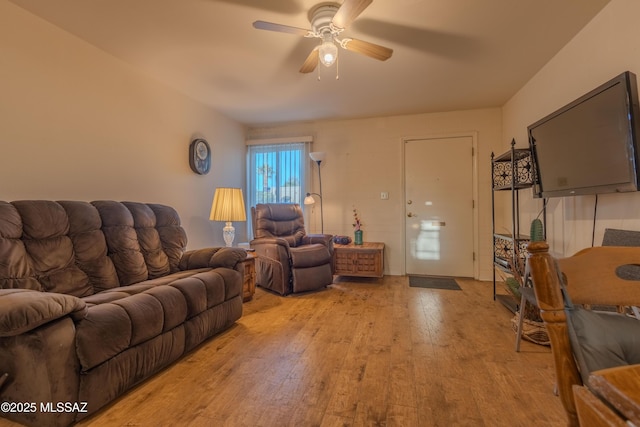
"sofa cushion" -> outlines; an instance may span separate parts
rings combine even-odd
[[[98,305],[107,303],[119,300],[130,296],[129,293],[116,290],[110,290],[91,295],[87,297],[83,297],[82,300],[90,307],[94,305]]]
[[[325,264],[331,263],[332,259],[331,255],[327,247],[322,244],[312,244],[290,249],[292,266],[295,268],[301,268],[314,267]]]
[[[123,285],[128,285],[160,277],[179,271],[179,264],[186,247],[186,235],[176,210],[165,205],[128,202],[102,201],[89,202],[75,201],[37,201],[0,202],[0,259],[6,260],[0,264],[0,289],[16,288],[51,291],[82,297]]]
[[[132,202],[95,201],[91,203],[98,210],[102,223],[102,228],[108,248],[108,255],[114,263],[120,285],[124,286],[173,273],[179,270],[178,265],[186,247],[186,234],[180,224],[180,220],[176,211],[172,207],[156,204],[147,204]]]
[[[133,346],[141,343],[160,334],[162,331],[164,319],[164,309],[161,303],[153,296],[145,292],[130,297],[121,299],[112,303],[123,308],[126,312],[131,322],[131,334],[129,346]]]
[[[9,289],[16,288],[38,290],[42,290],[42,287],[35,277],[35,273],[32,268],[25,246],[21,239],[22,235],[22,220],[17,210],[12,204],[5,202],[0,202],[0,259],[4,260],[0,264],[0,289]]]
[[[112,303],[90,306],[86,317],[76,324],[76,350],[82,368],[85,372],[128,348],[131,341],[132,324],[127,312],[122,306]]]
[[[59,203],[51,201],[16,201],[12,203],[20,215],[22,222],[22,239],[36,278],[40,283],[43,290],[78,296],[90,295],[93,291],[89,281],[89,277],[76,265],[73,244],[68,234],[70,228],[67,213]]]
[[[187,318],[191,318],[201,313],[207,309],[219,304],[240,294],[240,289],[235,284],[236,280],[240,278],[241,274],[234,270],[222,268],[212,270],[198,273],[190,277],[177,280],[170,284],[181,291],[187,304]]]
[[[156,228],[164,251],[168,259],[171,273],[178,271],[178,265],[187,245],[187,238],[185,230],[180,226],[180,218],[176,210],[169,206],[158,204],[148,204],[149,208],[154,212],[156,220]]]
[[[189,270],[207,267],[212,268],[224,267],[229,268],[235,268],[238,263],[246,259],[247,254],[244,249],[223,247],[224,248],[208,248],[196,250],[192,250],[185,253],[181,259],[179,265],[180,270]]]
[[[182,323],[186,318],[186,308],[184,300],[177,290],[173,289],[167,285],[163,290],[154,289],[134,295],[129,295],[112,302],[89,307],[87,315],[76,327],[77,331],[76,339],[77,353],[84,372],[106,361],[125,350],[154,338],[161,334],[165,329],[165,320],[169,329]]]
[[[163,309],[164,318],[162,324],[162,332],[166,332],[176,327],[184,322],[187,317],[187,309],[186,302],[182,296],[182,294],[177,288],[170,286],[159,286],[148,290],[145,293],[154,297],[159,302]]]
[[[113,201],[92,201],[99,213],[102,221],[102,228],[106,241],[109,255],[115,266],[120,285],[124,286],[143,281],[148,278],[148,270],[139,244],[132,214],[124,204]]]
[[[189,319],[199,315],[208,309],[225,301],[240,295],[242,287],[242,276],[239,271],[224,268],[180,272],[161,278],[108,290],[82,299],[89,306],[87,316],[76,325],[77,333],[77,352],[83,371],[87,371],[111,358],[130,347],[140,344],[174,328]]]
[[[171,270],[168,257],[163,250],[158,230],[156,228],[156,217],[154,211],[144,203],[122,202],[131,212],[134,222],[134,226],[142,254],[144,258],[148,273],[148,278],[151,279],[169,274]]]
[[[60,201],[59,203],[64,209],[68,217],[69,225],[68,235],[73,245],[76,265],[89,277],[89,283],[94,293],[119,286],[117,274],[112,261],[108,256],[105,237],[101,230],[102,222],[99,214],[96,208],[88,202],[70,201]]]
[[[305,235],[304,221],[302,211],[299,205],[295,204],[257,204],[253,210],[254,230],[255,239],[279,237],[286,240],[289,245],[293,247],[300,245],[302,239]]]

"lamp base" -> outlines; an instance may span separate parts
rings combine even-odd
[[[232,222],[226,222],[226,224],[224,228],[223,229],[223,238],[227,247],[232,247],[235,236],[235,229],[232,225]]]

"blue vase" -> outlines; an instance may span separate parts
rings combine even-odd
[[[354,244],[357,245],[362,245],[363,243],[363,231],[361,230],[356,230],[354,233]]]

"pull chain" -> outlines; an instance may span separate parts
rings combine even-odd
[[[336,59],[336,80],[339,80],[339,63],[340,61],[338,56]],[[320,68],[321,70],[321,64],[318,64],[317,68],[316,66],[317,72],[317,80],[320,81],[321,81],[321,73]]]

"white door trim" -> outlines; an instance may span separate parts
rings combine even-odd
[[[469,132],[441,133],[435,134],[429,134],[425,136],[404,137],[400,140],[402,156],[402,172],[403,208],[406,206],[406,183],[405,179],[406,173],[405,153],[406,142],[418,140],[441,139],[449,138],[468,137],[472,138],[472,148],[473,152],[472,161],[472,190],[474,203],[472,215],[473,219],[473,248],[475,256],[473,262],[473,269],[474,279],[479,280],[479,228],[478,197],[479,193],[478,182],[478,149],[477,145],[478,139],[478,131],[471,131]],[[403,230],[402,242],[403,259],[402,274],[406,276],[406,234]],[[406,218],[404,209],[402,209],[402,221],[403,229],[406,230]]]

